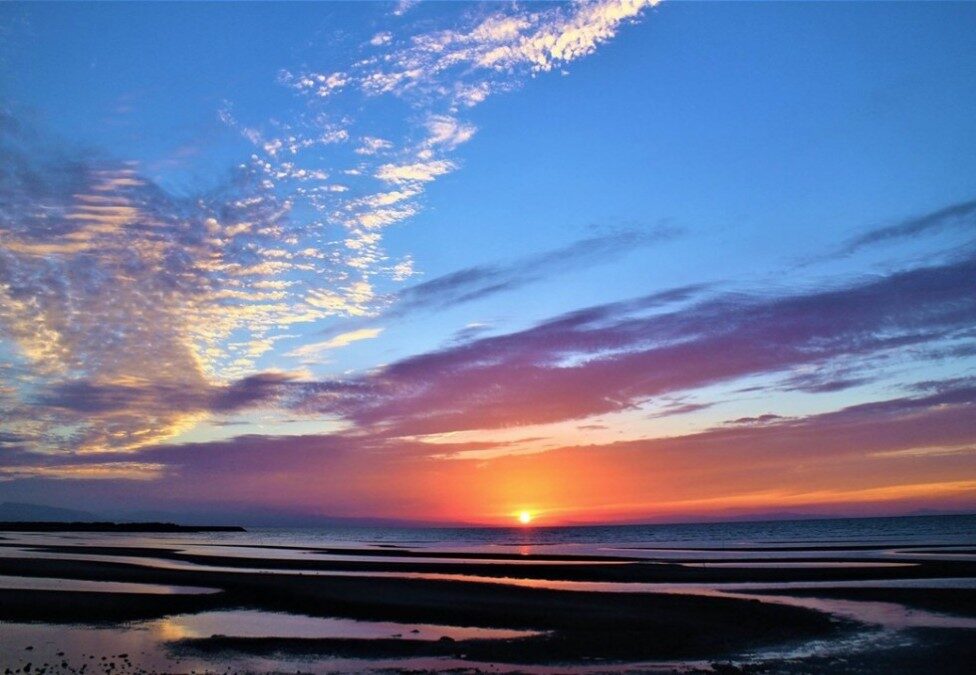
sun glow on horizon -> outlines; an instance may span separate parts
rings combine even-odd
[[[523,525],[527,525],[531,523],[533,519],[533,516],[531,512],[522,510],[518,514],[518,518],[519,522]]]

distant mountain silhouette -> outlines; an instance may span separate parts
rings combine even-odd
[[[206,532],[246,532],[244,528],[237,526],[190,526],[156,522],[146,523],[83,522],[71,522],[57,521],[53,522],[37,521],[26,522],[22,521],[10,522],[0,521],[0,532],[112,532],[135,533],[168,533],[187,532],[191,533]]]
[[[29,503],[3,502],[0,506],[0,521],[41,522],[61,522],[92,521],[99,520],[99,516],[90,512]]]

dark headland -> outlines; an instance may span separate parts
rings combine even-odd
[[[157,522],[133,523],[98,522],[48,522],[0,522],[0,531],[17,532],[113,532],[136,533],[193,533],[216,532],[246,532],[245,528],[238,526],[191,526]]]

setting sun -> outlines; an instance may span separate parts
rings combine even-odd
[[[518,515],[518,519],[521,524],[526,525],[530,523],[533,518],[532,514],[528,511],[521,511]]]

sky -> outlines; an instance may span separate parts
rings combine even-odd
[[[0,6],[0,498],[116,514],[145,513],[263,523],[342,519],[506,525],[527,510],[538,524],[667,522],[784,515],[869,515],[976,511],[976,7],[969,3],[717,3],[596,0],[570,3],[5,3]]]

